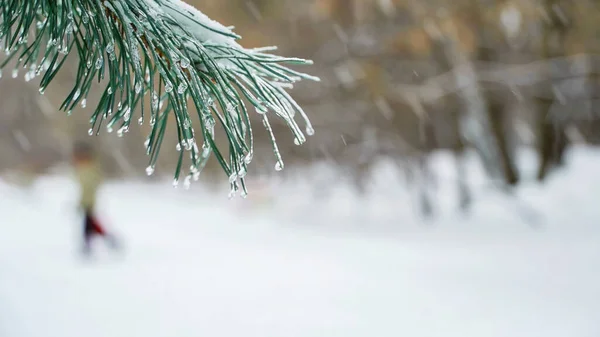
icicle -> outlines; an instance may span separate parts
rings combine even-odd
[[[269,133],[271,140],[272,145],[273,147],[273,151],[277,161],[275,168],[277,171],[281,171],[283,168],[283,161],[277,145],[276,140],[269,122],[267,115],[265,115],[267,114],[263,115],[263,124],[265,128]]]

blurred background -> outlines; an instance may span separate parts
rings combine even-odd
[[[461,207],[468,208],[471,198],[463,167],[466,153],[474,152],[494,186],[505,188],[533,179],[542,183],[554,169],[564,164],[565,155],[574,144],[595,145],[600,139],[597,101],[596,57],[599,9],[596,1],[532,0],[514,1],[500,0],[413,1],[409,0],[205,0],[191,2],[211,17],[227,25],[235,25],[245,47],[277,45],[281,55],[302,57],[314,60],[316,66],[299,69],[321,77],[321,83],[301,83],[291,92],[308,113],[317,132],[305,146],[295,146],[291,134],[280,120],[273,128],[287,168],[283,173],[275,172],[268,133],[260,128],[255,129],[257,155],[250,172],[251,176],[284,178],[296,169],[323,163],[335,169],[337,178],[350,183],[360,195],[366,193],[373,176],[373,166],[381,159],[393,161],[398,172],[423,190],[422,211],[428,213],[427,187],[436,177],[431,171],[430,154],[438,150],[450,151],[454,160]],[[72,142],[87,138],[88,120],[92,108],[80,109],[69,117],[56,110],[70,89],[76,64],[64,69],[44,96],[39,95],[35,81],[26,82],[20,74],[6,74],[0,82],[0,115],[3,130],[0,134],[0,170],[25,179],[23,171],[31,178],[68,159]],[[148,160],[143,145],[149,126],[135,127],[124,138],[105,133],[93,141],[101,153],[107,170],[113,177],[143,177]],[[171,135],[162,151],[157,172],[164,176],[172,174],[175,162],[175,136]],[[537,167],[532,175],[524,177],[517,162],[520,147],[535,152]],[[226,182],[215,160],[204,173],[204,183]],[[318,187],[321,192],[337,181],[328,179]]]
[[[249,198],[228,200],[229,182],[214,159],[189,191],[170,187],[177,158],[175,128],[165,138],[155,175],[148,177],[144,143],[150,127],[134,125],[124,137],[103,132],[97,137],[87,136],[93,103],[68,115],[56,110],[71,89],[77,64],[66,65],[42,96],[35,81],[25,81],[23,72],[4,71],[0,86],[0,337],[85,336],[240,337],[352,337],[471,337],[600,337],[600,236],[598,198],[600,187],[600,107],[599,64],[600,0],[188,0],[198,9],[226,26],[234,25],[244,47],[279,46],[278,54],[313,59],[315,64],[297,69],[321,77],[321,83],[301,82],[290,92],[309,115],[316,133],[302,146],[294,145],[292,134],[281,120],[271,120],[286,169],[277,172],[269,135],[254,114],[255,157],[248,171]],[[100,249],[92,263],[78,263],[82,220],[77,210],[78,187],[69,171],[73,143],[83,140],[94,145],[109,178],[98,195],[98,217],[125,242],[122,258],[111,259]]]

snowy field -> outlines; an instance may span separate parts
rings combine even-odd
[[[366,201],[357,199],[342,185],[327,198],[315,199],[306,182],[287,183],[269,189],[280,198],[278,202],[227,200],[227,191],[214,196],[195,186],[189,191],[171,189],[170,184],[111,183],[101,192],[102,219],[124,237],[126,248],[124,255],[113,255],[99,243],[97,256],[88,264],[78,256],[78,218],[73,209],[77,191],[69,177],[44,177],[26,192],[0,181],[0,337],[400,337],[600,337],[600,153],[580,148],[572,154],[569,167],[553,176],[547,187],[524,186],[514,200],[486,188],[476,168],[470,171],[477,201],[470,216],[456,210],[453,173],[444,154],[437,157],[435,167],[440,171],[439,220],[422,222],[414,213],[414,203],[402,182],[382,166],[371,195]]]

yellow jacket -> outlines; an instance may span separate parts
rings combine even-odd
[[[75,171],[80,188],[80,198],[79,202],[81,207],[84,209],[89,210],[93,209],[96,203],[96,195],[103,179],[101,170],[98,164],[92,161],[81,163],[76,164]]]

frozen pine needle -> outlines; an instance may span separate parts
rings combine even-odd
[[[0,40],[7,55],[0,65],[0,71],[10,63],[16,65],[11,76],[16,77],[20,67],[34,69],[26,73],[27,81],[39,77],[42,94],[62,68],[69,54],[79,60],[73,87],[59,108],[66,112],[86,107],[88,94],[96,86],[103,92],[90,117],[90,135],[102,125],[108,125],[107,130],[127,130],[134,114],[149,115],[150,132],[147,145],[151,174],[156,163],[169,120],[173,120],[181,139],[196,139],[204,145],[199,154],[197,146],[181,151],[175,178],[181,176],[182,160],[189,160],[195,177],[213,154],[229,178],[242,164],[249,164],[253,153],[253,140],[248,111],[271,112],[284,119],[301,144],[305,138],[295,117],[299,115],[309,136],[313,133],[310,122],[302,109],[286,91],[297,81],[304,79],[315,80],[319,78],[290,69],[289,64],[312,64],[307,60],[277,56],[269,53],[275,48],[245,49],[236,42],[239,37],[232,29],[212,20],[195,8],[179,0],[40,0],[36,1],[0,0]],[[215,139],[218,132],[225,132],[228,144],[217,145]],[[278,170],[284,166],[271,134]],[[197,116],[200,126],[195,129],[190,124],[192,116]],[[144,104],[143,96],[151,94],[151,104]],[[127,108],[117,109],[117,101]],[[244,104],[251,104],[256,109],[247,109]],[[221,148],[227,149],[227,156],[222,153]]]

